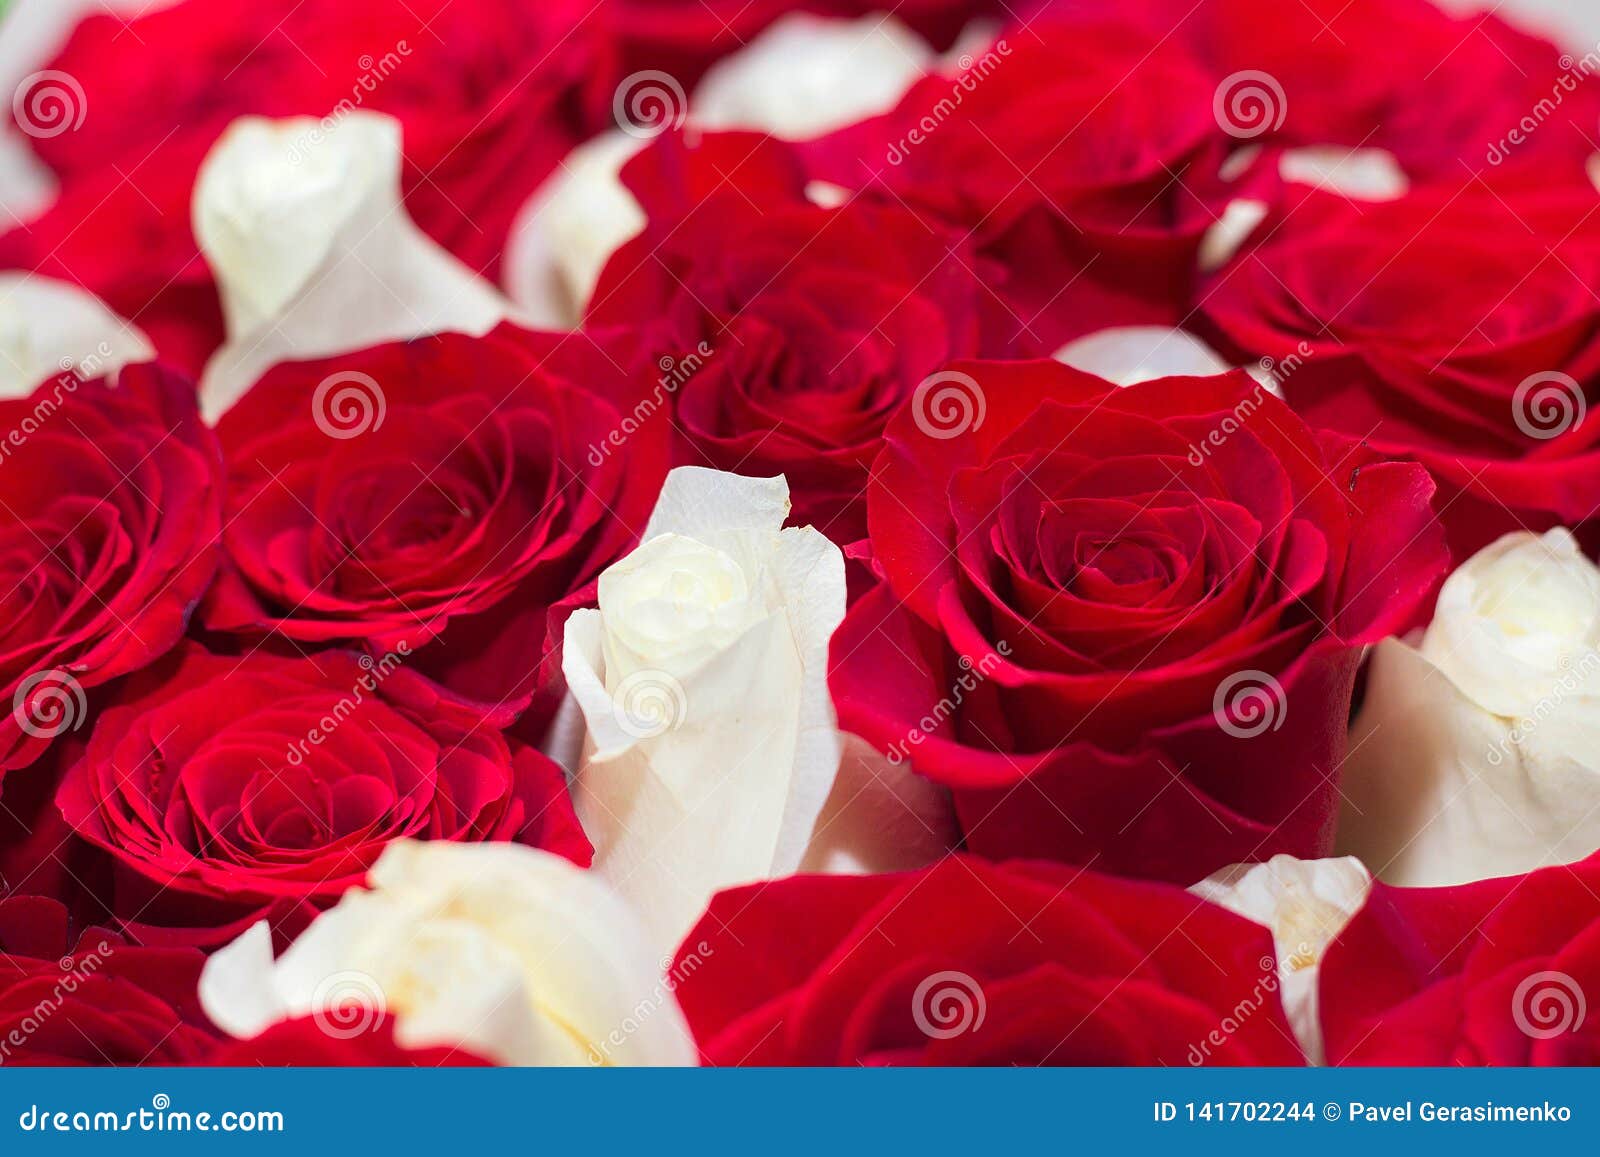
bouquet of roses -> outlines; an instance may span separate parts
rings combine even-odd
[[[1428,0],[906,0],[890,9],[835,0],[306,0],[290,5],[16,0],[0,26],[12,117],[0,139],[0,686],[0,1064],[1581,1064],[1600,1056],[1600,738],[1600,311],[1600,47],[1579,56],[1502,16],[1441,11]]]

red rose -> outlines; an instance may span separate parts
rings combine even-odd
[[[546,848],[587,866],[592,852],[571,807],[562,770],[549,759],[501,733],[408,668],[404,650],[376,660],[341,651],[288,660],[260,653],[238,658],[216,656],[191,643],[154,668],[127,681],[107,702],[86,745],[66,773],[57,798],[61,811],[80,836],[105,850],[114,863],[113,885],[102,898],[115,918],[147,940],[159,938],[213,947],[262,917],[285,939],[362,878],[389,841],[401,838],[474,841],[509,840]]]
[[[1050,16],[1002,34],[991,47],[962,57],[969,66],[957,77],[934,73],[914,86],[892,112],[836,133],[810,150],[817,175],[875,198],[954,224],[1008,272],[997,291],[1009,309],[1007,337],[1037,353],[1049,353],[1071,338],[1112,325],[1174,324],[1188,312],[1200,242],[1230,193],[1218,173],[1236,141],[1223,131],[1212,111],[1213,79],[1171,36],[1155,42],[1144,30],[1110,21],[1058,20]]]
[[[1370,899],[1325,954],[1321,965],[1320,1000],[1329,1061],[1338,1064],[1543,1066],[1600,1064],[1600,1018],[1590,1006],[1600,995],[1600,861],[1592,861],[1454,887],[1415,890],[1375,884]]]
[[[316,117],[331,125],[355,108],[393,115],[401,122],[406,165],[402,176],[408,211],[421,228],[468,263],[494,276],[512,219],[523,203],[585,133],[578,91],[597,67],[599,22],[582,23],[589,6],[557,1],[530,5],[519,0],[307,0],[289,7],[227,11],[203,0],[188,0],[125,19],[102,12],[84,19],[47,69],[72,78],[83,115],[74,128],[25,138],[61,180],[62,198],[54,208],[0,240],[0,256],[11,266],[34,269],[83,285],[146,329],[163,355],[194,371],[223,338],[214,287],[191,230],[190,204],[196,170],[225,127],[240,115]],[[26,93],[14,106],[26,112]]]
[[[1457,187],[1505,162],[1539,161],[1543,181],[1583,182],[1596,119],[1600,114],[1600,88],[1547,41],[1516,30],[1493,13],[1449,14],[1428,0],[1316,0],[1287,7],[1272,0],[1205,0],[1175,32],[1206,64],[1218,86],[1217,106],[1243,144],[1336,145],[1390,150],[1411,181],[1443,182]],[[1169,34],[1176,22],[1170,4],[1150,3],[1144,25],[1155,35]],[[1536,132],[1518,131],[1530,114],[1538,116]],[[1127,6],[1117,3],[1118,15],[1129,18]]]
[[[480,339],[447,335],[376,347],[333,359],[276,365],[217,423],[228,470],[224,567],[207,603],[206,623],[215,630],[253,634],[271,631],[307,644],[354,643],[377,655],[409,647],[408,665],[508,718],[528,705],[549,657],[547,626],[550,607],[587,583],[630,546],[646,521],[665,473],[665,433],[650,425],[605,457],[592,450],[622,426],[619,408],[586,391],[617,376],[611,364],[584,337],[524,334],[507,328]]]
[[[4,478],[4,551],[0,553],[0,583],[10,594],[0,681],[9,711],[0,721],[0,771],[27,766],[40,755],[54,737],[83,725],[87,690],[151,662],[176,642],[214,570],[221,496],[216,442],[198,419],[192,385],[156,364],[123,368],[115,387],[106,379],[85,382],[68,373],[46,382],[29,397],[0,402],[0,478]]]
[[[1586,414],[1600,365],[1600,306],[1587,286],[1600,276],[1600,251],[1583,225],[1594,208],[1591,188],[1580,196],[1419,193],[1392,203],[1356,207],[1336,197],[1313,197],[1283,218],[1266,241],[1221,275],[1204,302],[1205,334],[1241,361],[1272,357],[1285,398],[1311,424],[1425,464],[1441,485],[1440,511],[1458,554],[1470,554],[1510,529],[1579,523],[1600,507],[1600,420]]]
[[[103,929],[88,928],[73,940],[64,907],[43,897],[14,897],[0,901],[0,1065],[130,1065],[195,1063],[211,1049],[216,1038],[198,1002],[197,985],[205,957],[193,949],[138,947]]]
[[[800,876],[722,892],[681,947],[673,969],[677,995],[708,1063],[723,1065],[1186,1065],[1297,1065],[1303,1063],[1277,996],[1272,939],[1266,930],[1171,886],[1121,880],[1049,864],[995,864],[956,855],[920,872],[877,876]]]
[[[931,227],[899,207],[855,203],[820,209],[805,198],[803,169],[792,151],[777,142],[746,134],[714,134],[689,147],[678,137],[665,138],[627,166],[622,177],[650,218],[646,229],[613,256],[601,278],[585,323],[593,327],[649,325],[632,336],[658,377],[656,396],[668,407],[677,442],[676,464],[705,466],[757,476],[787,475],[799,525],[810,523],[841,543],[865,536],[865,483],[887,419],[930,373],[952,358],[979,354],[977,259],[955,234]]]
[[[384,1018],[354,1034],[339,1026],[329,1033],[314,1015],[278,1022],[250,1040],[224,1042],[201,1062],[214,1067],[485,1067],[492,1063],[459,1046],[437,1046],[409,1049],[395,1043],[393,1018]]]
[[[1493,180],[1515,171],[1543,182],[1582,183],[1600,106],[1600,83],[1547,40],[1515,29],[1492,12],[1447,13],[1430,0],[1310,0],[1287,7],[1274,0],[1203,0],[1177,8],[1168,0],[1077,0],[1051,9],[1051,18],[1086,35],[1109,18],[1135,27],[1146,43],[1177,42],[1202,66],[1213,89],[1205,101],[1239,148],[1331,146],[1389,150],[1410,181],[1462,185],[1481,177]]]
[[[1295,414],[1245,375],[1162,379],[1122,390],[1051,361],[954,365],[941,389],[891,421],[868,495],[872,547],[886,583],[854,606],[833,640],[832,686],[842,725],[953,790],[969,848],[995,857],[1044,856],[1189,883],[1226,864],[1286,852],[1310,857],[1327,852],[1337,811],[1336,783],[1361,645],[1392,633],[1433,589],[1447,558],[1427,503],[1433,487],[1421,467],[1323,447]]]

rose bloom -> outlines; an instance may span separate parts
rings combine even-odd
[[[694,1044],[662,971],[667,961],[649,948],[636,912],[599,877],[554,854],[516,845],[402,840],[391,844],[373,867],[365,888],[352,888],[274,960],[271,930],[263,921],[211,956],[199,983],[201,1003],[218,1026],[237,1037],[258,1037],[275,1023],[319,1014],[345,1033],[372,1028],[380,1012],[395,1017],[394,1040],[405,1048],[460,1047],[500,1063],[521,1066],[694,1064]]]
[[[855,604],[832,642],[832,687],[842,726],[953,790],[969,848],[994,857],[1043,856],[1190,883],[1227,864],[1283,852],[1310,858],[1330,850],[1352,688],[1363,646],[1404,624],[1437,582],[1447,557],[1428,505],[1433,487],[1421,467],[1322,445],[1298,417],[1246,375],[1160,379],[1122,389],[1054,362],[969,363],[952,366],[942,388],[891,421],[868,495],[872,548],[885,583]]]
[[[1170,886],[1122,880],[1049,864],[992,864],[956,855],[922,872],[867,876],[798,876],[721,893],[687,937],[673,968],[677,994],[707,1062],[720,1065],[1298,1065],[1304,1062],[1279,1004],[1272,937],[1266,929]]]
[[[813,174],[859,193],[954,225],[1007,272],[995,291],[1005,302],[1006,337],[1039,353],[1107,325],[1172,324],[1187,314],[1201,242],[1229,195],[1219,173],[1235,141],[1221,130],[1211,107],[1215,83],[1173,36],[1156,41],[1143,29],[1111,20],[1059,20],[1052,16],[1001,34],[991,47],[963,55],[968,67],[956,77],[934,74],[916,84],[893,111],[834,134],[812,150]]]
[[[546,628],[550,606],[586,584],[631,545],[647,518],[665,472],[665,432],[655,423],[609,445],[623,424],[620,409],[587,390],[616,375],[612,365],[584,338],[526,334],[505,327],[481,339],[447,335],[376,347],[345,356],[273,367],[216,426],[229,470],[224,567],[206,605],[206,623],[214,630],[252,635],[274,632],[306,644],[355,643],[378,655],[408,646],[408,665],[508,718],[526,707],[540,687],[542,662],[558,677]],[[534,727],[552,702],[556,681],[528,722]]]
[[[0,401],[0,473],[6,481],[1,513],[6,549],[0,557],[0,581],[11,594],[0,677],[8,710],[0,720],[0,771],[27,766],[59,735],[82,727],[87,715],[86,690],[152,662],[177,641],[215,568],[220,500],[220,468],[216,441],[198,420],[192,384],[158,365],[142,364],[123,369],[117,379],[80,380],[74,373],[47,380],[29,396]]]
[[[407,209],[423,229],[473,267],[494,272],[515,209],[584,134],[578,91],[596,68],[598,20],[584,33],[583,7],[562,2],[532,6],[510,0],[309,0],[288,9],[227,13],[204,0],[159,6],[127,20],[99,12],[83,20],[47,69],[68,74],[83,92],[84,119],[74,130],[26,138],[61,181],[61,199],[53,209],[0,240],[5,263],[74,281],[96,292],[123,316],[136,317],[164,355],[195,372],[223,337],[213,289],[192,232],[188,203],[200,162],[227,124],[243,114],[322,117],[330,127],[355,107],[389,113],[400,119],[405,140]]]
[[[1453,887],[1417,889],[1375,884],[1371,898],[1325,955],[1322,966],[1321,1003],[1329,1060],[1335,1064],[1398,1065],[1591,1066],[1600,1063],[1600,1019],[1590,1007],[1600,986],[1600,863],[1591,861]]]
[[[836,783],[842,749],[827,685],[828,641],[844,616],[847,596],[843,553],[814,527],[783,527],[791,512],[784,479],[754,479],[685,466],[670,473],[639,548],[603,572],[597,583],[598,608],[576,610],[565,624],[562,667],[586,730],[572,785],[576,809],[597,850],[595,867],[633,907],[661,947],[674,948],[720,887],[799,871]],[[848,799],[866,807],[878,794],[852,784]]]
[[[442,695],[430,682],[407,669],[404,651],[375,660],[340,651],[287,660],[259,652],[240,659],[213,655],[191,643],[129,681],[108,698],[86,743],[78,744],[57,796],[61,811],[78,835],[104,851],[112,866],[109,886],[95,889],[113,918],[143,939],[216,946],[253,920],[268,917],[285,940],[356,883],[393,839],[412,837],[451,841],[515,841],[546,848],[587,865],[592,850],[578,825],[559,766],[518,741],[508,741],[478,713]]]
[[[627,166],[622,177],[648,216],[646,229],[613,256],[601,276],[585,324],[622,328],[650,318],[638,355],[658,373],[655,396],[670,408],[678,462],[762,477],[782,473],[789,479],[796,524],[811,523],[842,544],[865,536],[865,482],[886,421],[927,375],[952,358],[980,353],[978,261],[957,235],[931,227],[896,206],[817,207],[805,198],[803,172],[795,152],[777,142],[743,134],[711,134],[691,147],[678,136],[663,139]],[[740,180],[731,185],[720,175],[737,164]]]
[[[1600,469],[1593,445],[1600,423],[1587,419],[1589,382],[1600,367],[1600,307],[1585,285],[1600,274],[1600,253],[1580,227],[1592,208],[1593,188],[1577,196],[1555,193],[1508,198],[1481,190],[1449,195],[1420,192],[1392,203],[1354,207],[1338,197],[1311,197],[1234,267],[1224,271],[1204,301],[1203,333],[1236,362],[1273,358],[1283,395],[1308,423],[1426,465],[1441,485],[1440,511],[1458,554],[1472,553],[1508,530],[1580,523],[1600,505]]]
[[[1600,114],[1600,87],[1547,40],[1506,23],[1514,9],[1452,13],[1427,0],[1310,0],[1287,7],[1273,0],[1204,0],[1176,11],[1166,0],[1074,0],[1078,9],[1137,23],[1152,39],[1168,36],[1183,43],[1207,69],[1219,108],[1244,145],[1336,146],[1388,150],[1411,180],[1464,185],[1476,174],[1495,182],[1514,172],[1574,184],[1584,181],[1584,161],[1594,151],[1593,127]]]
[[[1430,626],[1415,640],[1385,639],[1372,654],[1364,702],[1352,726],[1352,753],[1343,770],[1339,847],[1360,857],[1391,884],[1422,886],[1455,884],[1583,859],[1600,848],[1600,704],[1593,681],[1600,668],[1600,571],[1564,528],[1537,535],[1515,531],[1464,562],[1443,585]]]
[[[64,907],[50,898],[29,896],[0,899],[0,1064],[32,1066],[194,1064],[207,1054],[218,1039],[198,1002],[197,985],[205,957],[193,949],[135,946],[114,933],[92,927],[73,933]]]

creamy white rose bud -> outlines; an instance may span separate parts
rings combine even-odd
[[[889,14],[879,12],[846,21],[801,13],[790,13],[776,21],[750,43],[712,66],[688,102],[690,120],[701,128],[757,130],[794,141],[813,138],[887,110],[936,63],[931,46]]]
[[[553,854],[515,844],[397,841],[387,849],[369,874],[370,890],[354,889],[312,923],[274,963],[268,924],[260,922],[208,960],[198,990],[203,1007],[217,1026],[237,1037],[251,1037],[282,1018],[311,1015],[330,1035],[354,1035],[388,1015],[395,1018],[397,1040],[408,1047],[460,1045],[491,1060],[513,1065],[693,1065],[698,1056],[659,956],[649,948],[634,913],[596,876]]]
[[[1338,838],[1340,849],[1360,856],[1385,882],[1420,886],[1449,885],[1575,861],[1600,848],[1600,574],[1568,532],[1559,527],[1542,535],[1514,532],[1481,551],[1450,576],[1441,592],[1432,622],[1417,641],[1384,640],[1372,657],[1365,700],[1355,722],[1341,787],[1345,800]]]
[[[111,375],[124,365],[153,359],[156,353],[145,335],[136,327],[114,314],[99,298],[75,286],[30,273],[0,273],[0,397],[14,398],[28,395],[44,381],[68,371],[85,380]]]
[[[1326,1058],[1318,1011],[1319,964],[1326,949],[1364,905],[1371,891],[1372,878],[1360,861],[1353,858],[1302,860],[1279,854],[1262,864],[1237,865],[1221,870],[1189,889],[1200,897],[1246,917],[1268,928],[1273,933],[1280,998],[1291,1026],[1311,1063],[1320,1064]]]
[[[323,119],[242,117],[232,123],[207,156],[198,173],[193,202],[193,228],[218,284],[228,329],[227,341],[206,366],[201,385],[202,409],[210,420],[225,412],[265,369],[280,361],[323,357],[384,342],[448,331],[482,335],[507,316],[508,304],[487,284],[416,228],[400,201],[401,140],[399,123],[387,116],[359,111]]]
[[[640,232],[646,224],[644,213],[619,179],[620,168],[649,142],[614,129],[575,148],[521,209],[511,231],[505,265],[505,283],[508,294],[530,323],[549,329],[572,329],[579,324],[605,264],[615,250]]]
[[[812,527],[781,529],[790,507],[784,479],[751,479],[690,466],[670,473],[639,549],[601,574],[597,609],[574,613],[565,627],[563,670],[587,731],[572,794],[580,817],[596,849],[595,867],[633,903],[664,950],[677,943],[718,889],[793,872],[801,863],[840,766],[840,740],[826,681],[828,641],[844,615],[846,594],[842,552]]]

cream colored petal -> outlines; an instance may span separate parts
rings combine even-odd
[[[1316,146],[1286,150],[1279,159],[1279,173],[1285,181],[1306,184],[1337,193],[1354,200],[1380,202],[1398,199],[1409,191],[1409,181],[1392,152],[1377,148],[1347,148],[1336,146]]]
[[[1322,955],[1369,899],[1372,877],[1360,861],[1353,858],[1303,860],[1279,854],[1260,864],[1237,864],[1218,872],[1190,888],[1195,894],[1267,927],[1273,934],[1280,984],[1280,996],[1288,1019],[1310,1062],[1318,1065],[1324,1061],[1324,1047],[1317,1002],[1317,981]]]
[[[613,253],[645,227],[645,215],[619,178],[620,170],[648,141],[614,129],[575,148],[523,206],[511,229],[504,266],[505,289],[528,323],[544,329],[564,330],[578,327],[603,268]]]
[[[0,273],[0,397],[25,397],[47,379],[69,371],[86,380],[112,374],[127,364],[151,360],[156,355],[153,347],[141,330],[116,315],[99,298],[73,285],[30,273]]]
[[[1513,717],[1494,714],[1463,692],[1446,673],[1405,643],[1392,639],[1381,642],[1372,657],[1365,702],[1354,724],[1341,789],[1345,801],[1337,838],[1338,850],[1359,856],[1387,883],[1414,886],[1452,885],[1579,860],[1600,848],[1600,693],[1600,661],[1557,678],[1524,714]]]
[[[266,369],[281,361],[320,358],[385,342],[452,330],[481,336],[509,315],[509,302],[415,227],[400,198],[401,145],[399,123],[388,117],[359,110],[337,119],[243,117],[233,123],[212,149],[197,176],[193,210],[195,232],[218,283],[228,324],[228,340],[206,365],[201,384],[202,410],[210,421],[224,413]]]
[[[752,42],[713,65],[696,88],[689,103],[690,120],[701,128],[760,130],[792,141],[813,138],[887,110],[936,62],[930,46],[891,15],[875,12],[850,21],[791,12],[777,20]]]
[[[1158,326],[1132,326],[1104,329],[1075,340],[1054,353],[1055,360],[1118,385],[1126,386],[1169,376],[1206,376],[1224,373],[1233,368],[1202,341],[1184,330]]]
[[[844,733],[838,773],[798,871],[843,874],[879,873],[912,870],[932,863],[960,844],[961,836],[949,790],[913,772],[908,761],[893,763],[860,737]]]

